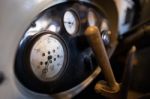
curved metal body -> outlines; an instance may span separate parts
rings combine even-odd
[[[14,74],[14,61],[17,48],[18,45],[21,38],[28,27],[29,25],[38,14],[49,7],[53,6],[53,5],[69,1],[80,1],[90,3],[104,10],[105,13],[107,17],[110,21],[110,28],[113,33],[117,33],[117,19],[118,21],[117,14],[117,8],[115,7],[115,3],[114,1],[106,0],[1,0],[0,3],[0,14],[1,12],[0,19],[0,71],[4,72],[5,78],[4,82],[0,86],[0,99],[29,99],[29,97],[33,99],[34,98],[38,99],[43,98],[45,99],[50,98],[48,95],[42,95],[28,91],[24,93],[28,93],[26,94],[22,94],[19,89],[18,91],[17,85],[21,86],[22,87],[18,82],[16,84],[16,78]],[[92,75],[88,78],[80,85],[78,85],[80,88],[84,89],[86,87],[82,87],[81,85],[86,86],[100,73],[100,69],[98,67],[92,74]],[[80,92],[81,90],[79,91],[73,91],[74,95],[67,97],[70,98]],[[63,95],[67,95],[68,94],[59,93]],[[110,6],[112,10],[113,9],[114,10],[110,11]],[[60,97],[55,95],[54,95],[54,97]]]

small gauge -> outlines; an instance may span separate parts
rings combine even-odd
[[[51,81],[58,78],[61,74],[63,71],[66,64],[65,63],[67,58],[66,55],[66,48],[64,43],[59,37],[54,35],[55,34],[44,34],[36,40],[31,49],[30,54],[30,65],[34,75],[40,80],[43,81]]]
[[[70,35],[75,35],[73,34],[77,33],[79,26],[79,22],[78,17],[74,10],[67,10],[65,13],[63,18],[64,26],[66,30]]]
[[[88,20],[89,26],[93,26],[97,25],[97,21],[98,21],[96,14],[94,10],[90,8],[88,12]]]

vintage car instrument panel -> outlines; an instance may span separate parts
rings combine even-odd
[[[59,93],[72,88],[84,81],[97,67],[98,65],[95,58],[93,53],[84,35],[85,30],[89,26],[98,26],[102,34],[102,38],[106,47],[110,47],[112,38],[111,38],[113,34],[110,32],[108,23],[106,18],[101,10],[90,4],[81,2],[68,2],[66,3],[62,3],[51,7],[45,10],[36,17],[24,34],[20,41],[16,55],[15,64],[15,74],[19,82],[25,87],[35,92],[49,94]]]

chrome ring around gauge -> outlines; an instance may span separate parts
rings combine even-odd
[[[106,19],[103,19],[100,25],[99,29],[101,33],[102,39],[104,43],[104,45],[108,46],[109,45],[110,45],[112,34],[111,36],[111,31],[110,31],[108,23]]]
[[[40,80],[44,82],[50,82],[59,78],[62,74],[66,65],[67,54],[67,50],[65,45],[61,38],[54,34],[46,33],[41,33],[43,34],[35,38],[34,42],[30,50],[29,61],[31,69],[34,75]]]
[[[64,14],[63,20],[64,26],[68,34],[72,35],[76,34],[79,29],[79,20],[78,16],[74,10],[72,9],[68,9],[70,10],[67,10]]]

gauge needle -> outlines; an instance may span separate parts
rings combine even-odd
[[[73,25],[75,23],[73,22],[63,22],[65,23],[69,23],[67,24]]]
[[[42,71],[42,75],[44,75],[48,72],[49,60],[48,61],[48,62],[45,67]]]
[[[50,63],[50,59],[49,58],[45,67],[42,71],[42,73],[45,73],[45,75],[48,71],[48,67]]]
[[[51,64],[50,68],[52,72],[54,69],[54,65]],[[51,58],[50,60],[49,58],[48,63],[50,63],[52,62]],[[51,61],[51,62],[50,62],[50,61]]]

